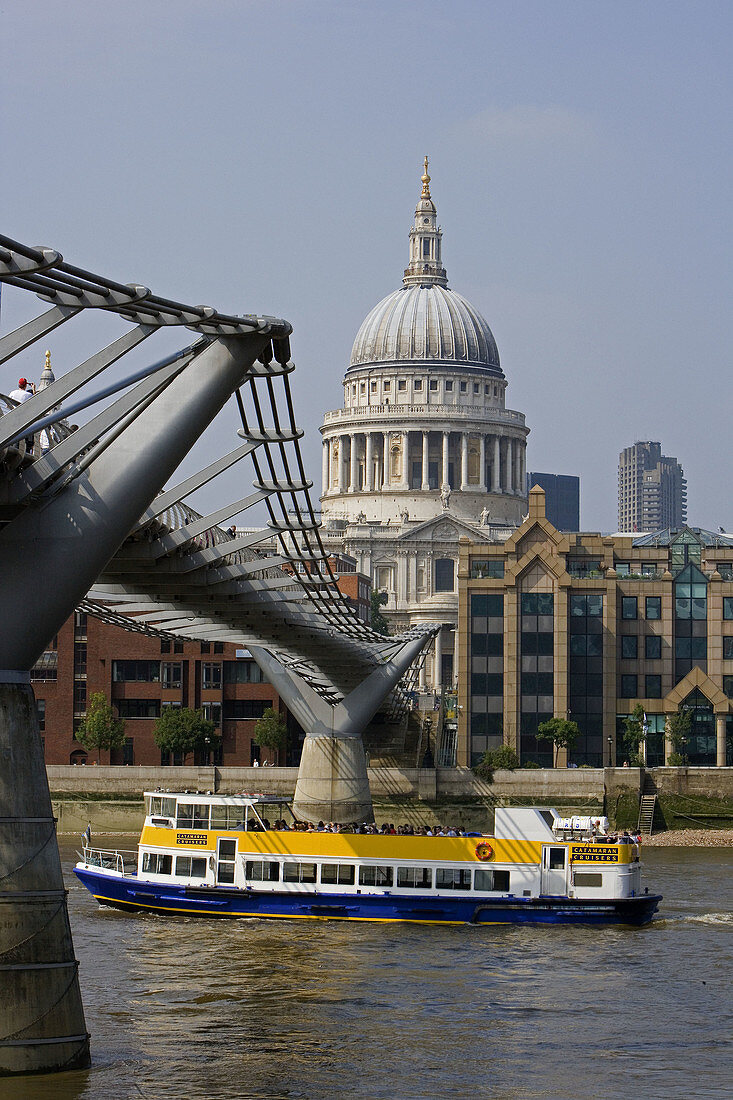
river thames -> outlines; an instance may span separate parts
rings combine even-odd
[[[2,1081],[3,1100],[111,1100],[176,1098],[286,1100],[423,1100],[495,1098],[502,1100],[643,1098],[730,1098],[733,1075],[733,1015],[729,981],[733,947],[733,849],[656,848],[645,851],[646,885],[665,896],[658,919],[645,929],[449,927],[310,921],[227,921],[130,915],[99,907],[71,873],[75,846],[62,842],[62,856],[93,1057],[91,1071]]]

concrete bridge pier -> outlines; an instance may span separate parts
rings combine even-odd
[[[0,672],[0,804],[4,816],[0,818],[0,1075],[27,1074],[86,1068],[90,1063],[89,1043],[78,979],[78,965],[75,959],[35,703],[28,672]]]

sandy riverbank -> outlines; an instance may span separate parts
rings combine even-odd
[[[699,829],[687,829],[683,830],[673,830],[652,835],[651,837],[644,836],[642,842],[644,847],[668,846],[696,847],[733,847],[733,830]]]

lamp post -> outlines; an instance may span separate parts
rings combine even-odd
[[[612,768],[613,764],[612,751],[613,741],[610,735],[607,740],[608,740],[608,746],[609,750],[608,759],[608,766]]]
[[[205,742],[206,764],[208,767],[210,763],[210,738],[208,735],[204,738]]]

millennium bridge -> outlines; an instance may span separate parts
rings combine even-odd
[[[0,235],[0,283],[38,297],[47,308],[0,340],[0,361],[11,378],[24,353],[61,326],[80,324],[96,310],[116,315],[122,330],[117,338],[22,403],[0,392],[0,754],[0,964],[4,995],[0,1011],[0,1073],[30,1073],[89,1065],[89,1047],[29,670],[76,607],[133,630],[166,637],[232,641],[246,645],[306,733],[293,808],[303,819],[362,820],[373,816],[361,732],[389,696],[399,706],[401,681],[433,635],[433,630],[387,639],[362,623],[342,594],[323,544],[303,460],[291,389],[290,324],[273,316],[223,315],[210,306],[193,306],[160,297],[143,285],[122,283],[69,264],[55,249],[27,246]],[[219,457],[169,484],[196,441],[232,400],[240,426]],[[202,516],[187,500],[217,478],[217,486],[247,483],[246,493]],[[139,366],[145,342],[176,326],[186,346]],[[260,524],[224,528],[224,524],[252,509]]]

